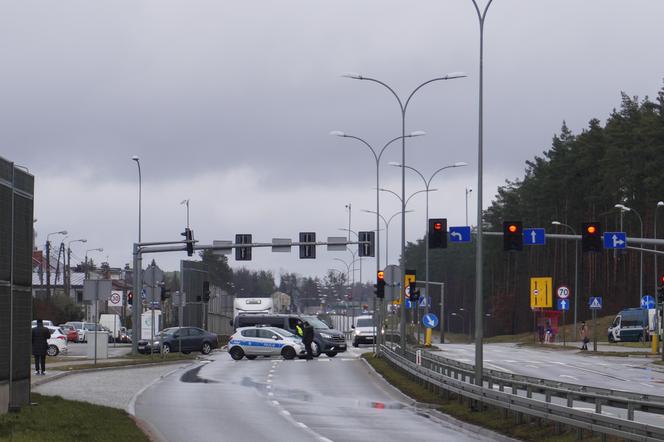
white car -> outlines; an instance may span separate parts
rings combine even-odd
[[[297,356],[305,356],[305,349],[300,337],[282,329],[273,327],[252,326],[239,328],[231,337],[228,344],[228,352],[234,360],[241,360],[245,355],[248,359],[252,360],[259,356],[265,356],[280,355],[285,359],[293,359]]]
[[[47,355],[52,357],[57,355],[61,353],[66,354],[68,350],[67,341],[67,337],[65,333],[59,328],[54,326],[44,325],[44,326],[51,331],[51,337],[47,340],[48,346],[47,351]],[[32,328],[36,327],[35,323]]]
[[[376,329],[374,326],[373,317],[369,315],[364,316],[358,316],[356,319],[356,323],[352,327],[352,343],[353,347],[357,347],[361,344],[371,344],[375,341],[376,333]]]

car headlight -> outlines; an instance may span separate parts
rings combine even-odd
[[[321,337],[325,338],[326,339],[331,339],[333,336],[327,333],[320,333]]]
[[[160,343],[160,341],[159,340],[155,340],[154,343],[154,345],[159,345]]]
[[[362,334],[362,333],[361,331],[356,329],[354,332],[357,336],[358,334],[358,336]]]

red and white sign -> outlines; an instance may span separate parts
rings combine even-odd
[[[558,298],[562,299],[566,299],[569,297],[570,293],[570,291],[568,287],[564,286],[560,286],[557,290],[557,294]]]
[[[123,303],[122,302],[122,292],[120,291],[112,291],[110,296],[108,300],[108,306],[111,307],[121,307]]]

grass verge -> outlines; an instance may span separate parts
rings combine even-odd
[[[391,384],[408,396],[421,403],[433,405],[437,409],[443,413],[465,422],[486,428],[510,437],[526,441],[561,442],[569,442],[577,440],[577,433],[575,429],[556,434],[555,424],[535,419],[529,422],[525,418],[523,423],[517,424],[514,417],[505,417],[503,411],[492,406],[481,412],[472,411],[468,405],[459,401],[453,394],[450,399],[445,399],[441,396],[429,390],[381,358],[375,357],[371,353],[366,353],[361,356],[380,374]],[[600,441],[600,437],[587,437],[582,440],[593,441]],[[610,441],[615,440],[608,437]]]
[[[31,401],[36,404],[24,407],[18,412],[0,415],[0,441],[23,442],[46,441],[52,442],[91,441],[126,441],[137,442],[149,440],[126,412],[116,409],[82,402],[65,400],[57,396],[44,396],[32,393]]]
[[[95,368],[106,368],[130,366],[149,364],[153,364],[168,363],[176,361],[184,361],[196,359],[197,355],[190,354],[186,355],[177,353],[171,353],[165,356],[156,354],[151,357],[148,355],[127,355],[118,360],[109,359],[99,360],[96,365],[92,363],[64,365],[54,367],[50,370],[57,371],[71,371]]]

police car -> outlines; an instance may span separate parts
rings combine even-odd
[[[231,357],[235,360],[241,360],[245,355],[248,359],[252,360],[259,356],[265,356],[280,355],[285,359],[293,359],[297,356],[301,356],[305,355],[305,349],[301,339],[297,336],[285,330],[272,327],[253,326],[240,328],[231,337],[228,344],[228,351]]]

